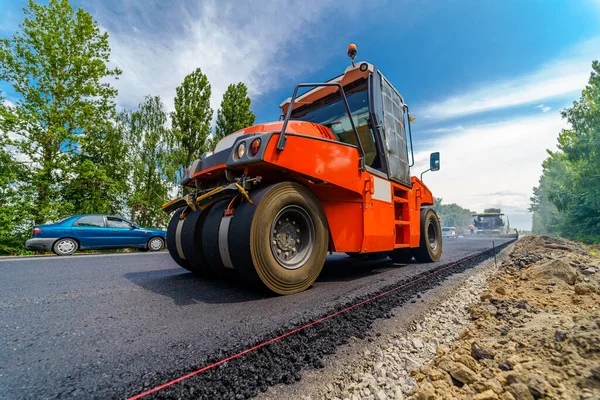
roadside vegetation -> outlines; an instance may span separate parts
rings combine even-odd
[[[473,222],[473,216],[474,212],[464,208],[455,203],[449,204],[443,204],[442,198],[434,198],[434,204],[432,208],[434,209],[440,218],[441,226],[454,227],[461,229],[468,228]]]
[[[106,213],[122,215],[143,226],[165,227],[167,221],[160,208],[176,185],[186,167],[217,142],[211,133],[213,112],[210,106],[211,88],[208,78],[199,68],[189,74],[176,89],[173,111],[169,116],[160,97],[147,94],[135,110],[119,110],[116,104],[117,90],[113,85],[122,72],[110,63],[109,35],[102,31],[91,15],[82,9],[74,9],[67,0],[50,0],[46,6],[30,0],[23,10],[24,18],[17,32],[11,38],[0,38],[0,81],[11,89],[0,94],[0,255],[26,253],[24,245],[32,226],[78,213]],[[255,116],[250,110],[251,101],[244,83],[229,85],[217,114],[216,135],[220,137],[254,122]]]
[[[574,101],[573,106],[562,111],[562,117],[568,121],[571,128],[562,131],[558,137],[558,148],[556,152],[548,151],[549,156],[543,163],[543,172],[538,186],[534,187],[530,210],[533,214],[533,233],[563,237],[588,243],[600,243],[600,63],[594,60],[589,82],[578,101]]]

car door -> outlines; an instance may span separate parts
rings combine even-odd
[[[107,229],[104,216],[100,215],[89,215],[87,216],[83,216],[75,221],[72,226],[72,230],[73,234],[80,244],[81,248],[101,248],[106,246],[109,239],[108,229]]]
[[[146,233],[141,229],[137,228],[136,226],[129,222],[120,218],[108,216],[107,219],[107,223],[111,242],[114,247],[137,247],[144,246],[148,238]]]

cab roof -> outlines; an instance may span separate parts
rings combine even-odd
[[[326,83],[339,83],[344,86],[362,78],[367,78],[369,74],[370,74],[377,70],[375,65],[365,62],[357,62],[354,67],[350,65],[346,69],[343,74],[337,76],[325,82]],[[294,109],[314,102],[330,94],[334,93],[339,89],[336,87],[319,87],[317,86],[298,96],[294,102]],[[280,107],[283,113],[287,113],[288,108],[291,101],[291,97],[289,97],[281,103]],[[404,104],[404,99],[396,89],[394,89]],[[393,85],[381,74],[382,78],[386,80],[393,89]],[[364,65],[368,66],[363,71],[360,67]]]

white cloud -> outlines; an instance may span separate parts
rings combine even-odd
[[[538,102],[543,100],[580,92],[585,86],[589,78],[592,58],[600,52],[600,38],[595,38],[577,46],[570,51],[568,55],[545,65],[533,73],[507,80],[481,83],[465,93],[457,94],[441,100],[426,104],[421,112],[426,118],[441,120]]]
[[[541,110],[541,111],[545,113],[551,110],[552,108],[549,106],[543,105],[545,104],[541,104],[535,107],[536,108],[537,108]]]
[[[434,151],[441,151],[441,170],[437,172],[428,172],[423,177],[426,184],[432,191],[434,196],[443,198],[444,203],[455,203],[475,211],[481,211],[485,208],[498,207],[507,213],[513,226],[525,229],[531,229],[531,217],[527,211],[533,186],[537,186],[542,170],[541,163],[548,156],[545,149],[555,149],[557,136],[561,129],[566,127],[566,123],[556,114],[538,114],[534,116],[485,125],[469,126],[438,139],[430,140],[420,144],[419,148],[427,147],[428,151],[417,151],[416,156],[416,164],[412,173],[417,176],[428,167],[429,152]]]
[[[186,75],[199,67],[207,75],[212,87],[211,105],[216,115],[224,92],[229,84],[241,81],[247,84],[253,99],[277,86],[282,78],[299,76],[320,65],[314,63],[314,59],[322,59],[327,56],[327,47],[334,43],[319,47],[319,55],[306,47],[306,40],[312,40],[311,32],[327,30],[327,23],[320,24],[326,16],[337,15],[344,12],[343,8],[329,0],[300,3],[273,0],[256,3],[250,2],[238,2],[229,6],[213,1],[194,2],[178,1],[169,2],[168,7],[152,5],[142,7],[129,2],[120,7],[121,14],[111,14],[110,4],[92,11],[99,21],[109,32],[112,51],[112,62],[124,71],[115,85],[119,90],[118,102],[121,107],[135,107],[146,94],[159,95],[168,110],[172,110],[176,86],[180,85]],[[165,16],[156,16],[156,10],[164,10]]]

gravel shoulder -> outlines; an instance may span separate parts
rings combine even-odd
[[[468,307],[477,302],[487,286],[487,279],[497,271],[495,261],[491,259],[470,270],[449,277],[444,284],[417,294],[406,304],[393,310],[393,317],[376,321],[370,331],[362,338],[354,337],[333,356],[327,358],[323,369],[309,371],[302,375],[302,381],[293,385],[277,385],[260,395],[260,399],[270,400],[286,398],[311,399],[404,399],[416,390],[417,381],[410,372],[430,362],[440,354],[449,352],[460,333],[469,323]],[[498,265],[509,257],[513,244],[501,252],[496,259]]]
[[[589,253],[588,249],[576,243],[561,239],[529,236],[517,244],[515,250],[489,282],[489,287],[481,296],[481,300],[469,308],[471,322],[449,352],[444,352],[429,365],[411,373],[419,384],[413,399],[458,398],[516,400],[550,399],[600,399],[600,273],[600,258]]]
[[[261,395],[262,399],[294,398],[305,399],[400,399],[423,400],[446,399],[509,400],[560,399],[600,399],[600,259],[596,249],[565,240],[546,237],[528,236],[503,250],[496,263],[492,260],[462,274],[453,276],[446,284],[417,295],[409,304],[395,310],[393,318],[376,323],[371,335],[362,340],[355,338],[327,362],[324,369],[305,374],[301,383],[290,386],[277,385]]]

